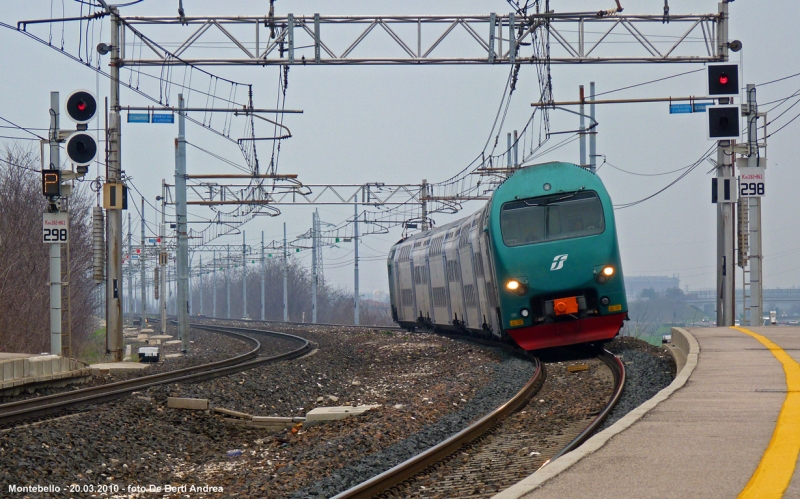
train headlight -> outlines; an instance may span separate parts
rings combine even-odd
[[[530,314],[530,313],[529,309],[526,308],[522,308],[520,311],[520,315],[525,318],[529,316]]]
[[[603,296],[600,300],[601,305],[606,306],[608,306],[610,302],[610,299],[608,298],[609,297]]]
[[[506,282],[506,289],[512,292],[521,296],[527,294],[527,286],[523,284],[518,280],[512,279]]]
[[[596,282],[601,285],[607,283],[615,273],[615,268],[610,265],[606,265],[601,268],[599,272],[596,267],[594,271]]]

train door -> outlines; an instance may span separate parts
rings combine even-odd
[[[468,326],[473,329],[480,329],[481,322],[479,319],[477,290],[475,284],[473,264],[471,256],[471,249],[469,245],[470,224],[468,223],[462,226],[459,241],[458,253],[461,270],[462,285],[465,307],[465,321]]]
[[[426,285],[425,290],[426,298],[425,302],[428,307],[428,310],[431,323],[436,323],[436,308],[433,302],[433,288],[431,284],[431,264],[429,255],[431,248],[431,239],[429,236],[422,244],[422,250],[425,257],[425,265],[424,280]]]
[[[410,259],[411,244],[407,244],[400,248],[396,266],[396,270],[398,275],[397,284],[399,291],[399,301],[401,305],[399,314],[402,321],[407,322],[415,322],[413,291],[413,286],[412,263]]]
[[[451,320],[466,325],[466,308],[464,300],[462,282],[458,243],[460,234],[460,230],[454,229],[451,234],[446,246],[446,268],[448,284],[448,288],[450,293],[450,302],[452,309],[452,315]]]
[[[414,268],[415,298],[418,311],[418,317],[422,317],[423,319],[430,320],[432,316],[429,281],[429,269],[427,259],[427,244],[430,238],[424,240],[420,240],[415,243],[414,260],[417,263]]]
[[[395,276],[396,265],[395,256],[397,248],[392,248],[387,261],[387,267],[389,284],[390,300],[390,305],[392,313],[392,317],[394,321],[398,321],[401,306],[398,300],[398,291],[395,286],[396,281]]]
[[[492,247],[489,232],[483,229],[488,228],[488,215],[491,207],[488,203],[479,225],[482,229],[481,232],[482,236],[479,238],[484,269],[484,288],[486,295],[486,303],[489,310],[487,314],[487,323],[490,327],[494,335],[500,337],[501,331],[498,313],[498,293],[496,285],[496,275],[494,271],[494,265]]]
[[[469,240],[469,245],[472,262],[472,267],[475,277],[475,288],[478,293],[478,313],[480,314],[481,328],[486,328],[496,335],[500,333],[492,327],[491,317],[492,315],[492,308],[486,286],[486,269],[483,263],[483,250],[481,247],[481,236],[482,232],[478,226],[480,222],[480,216],[476,216],[470,225]]]
[[[442,246],[444,238],[444,234],[440,234],[439,236],[432,239],[428,253],[428,257],[429,273],[434,315],[434,323],[441,325],[451,325],[449,308],[447,298],[447,284],[444,260],[442,250]]]

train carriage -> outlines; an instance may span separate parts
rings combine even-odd
[[[490,201],[475,214],[435,229],[420,233],[399,242],[391,249],[388,264],[393,318],[403,327],[461,331],[490,337],[510,339],[526,350],[609,340],[617,334],[628,314],[612,203],[598,176],[574,164],[555,162],[529,166],[518,170],[496,189]]]

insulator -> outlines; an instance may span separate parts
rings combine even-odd
[[[102,283],[105,279],[105,254],[106,250],[105,239],[105,232],[103,208],[99,206],[94,206],[92,210],[92,218],[93,222],[92,229],[92,233],[93,251],[92,258],[93,278],[96,283]]]

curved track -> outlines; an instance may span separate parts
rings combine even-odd
[[[293,359],[309,353],[313,348],[307,340],[298,336],[276,332],[233,327],[222,327],[202,325],[192,325],[192,327],[235,337],[255,346],[252,350],[244,354],[224,360],[177,370],[63,393],[15,402],[0,405],[0,425],[55,414],[78,405],[100,403],[125,396],[134,391],[166,383],[194,382],[235,373],[277,361]],[[242,333],[259,334],[300,342],[301,346],[289,352],[269,357],[260,358],[261,345],[259,341]]]
[[[479,439],[484,435],[495,429],[501,421],[526,403],[528,399],[538,392],[544,382],[545,374],[544,366],[536,359],[537,367],[534,375],[520,392],[511,400],[469,427],[439,444],[393,468],[335,496],[334,499],[364,499],[374,497],[399,485],[420,473],[440,463],[460,449]],[[625,378],[624,364],[610,352],[602,350],[597,357],[608,366],[612,372],[614,380],[614,388],[607,404],[587,426],[563,448],[547,462],[551,461],[575,449],[588,439],[605,420],[620,398]],[[536,469],[531,469],[528,473],[533,473]]]
[[[335,496],[334,499],[362,499],[371,498],[387,489],[395,486],[412,477],[449,456],[467,444],[473,441],[493,429],[498,422],[512,413],[521,406],[540,389],[546,376],[544,367],[537,358],[532,358],[536,365],[534,374],[522,389],[510,400],[460,432],[422,453],[364,482]]]
[[[543,465],[544,466],[578,447],[591,437],[594,432],[601,426],[617,403],[622,394],[626,376],[623,362],[617,357],[607,350],[603,350],[598,354],[598,358],[606,364],[612,372],[614,379],[614,389],[608,403],[588,426],[568,444]]]

